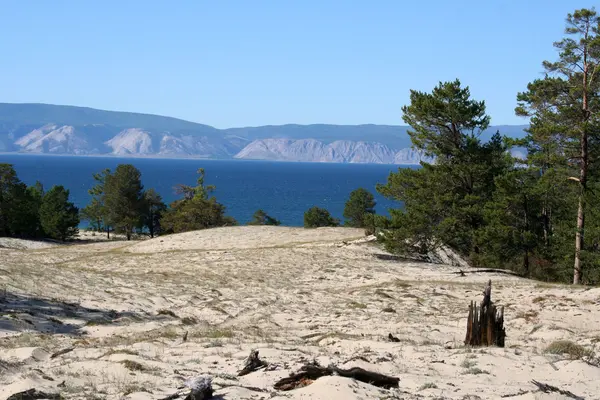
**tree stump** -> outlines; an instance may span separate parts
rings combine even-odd
[[[244,366],[242,370],[238,372],[238,376],[243,376],[260,369],[268,366],[268,363],[264,361],[259,358],[259,350],[251,350],[249,355],[245,362]]]
[[[503,325],[504,321],[504,307],[497,308],[495,304],[491,301],[491,279],[483,292],[484,298],[479,306],[476,301],[472,301],[469,307],[469,312],[467,324],[467,331],[465,341],[465,345],[476,346],[493,346],[504,347],[506,333]]]

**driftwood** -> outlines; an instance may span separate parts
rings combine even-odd
[[[478,346],[493,346],[504,347],[506,334],[504,326],[504,306],[498,310],[491,300],[491,279],[483,292],[483,300],[479,305],[473,300],[469,306],[469,312],[467,324],[467,331],[465,341],[465,345]]]
[[[40,391],[33,388],[28,390],[13,394],[13,395],[9,396],[6,400],[27,400],[48,399],[52,400],[57,399],[62,399],[61,395],[57,393],[48,393]]]
[[[391,342],[400,342],[400,339],[396,337],[390,333],[389,332],[388,339]]]
[[[556,392],[576,400],[585,400],[585,398],[574,394],[572,392],[565,390],[559,388],[551,385],[539,382],[535,380],[530,381],[539,388],[539,390],[545,393]]]
[[[185,400],[208,400],[213,397],[212,376],[208,375],[202,375],[195,377],[186,379],[183,383],[184,386],[179,389],[186,389],[181,391],[179,391],[160,400],[173,400],[185,396]]]
[[[282,379],[275,383],[274,388],[283,391],[287,391],[302,387],[309,385],[315,380],[321,377],[326,376],[336,375],[353,379],[379,387],[388,389],[398,387],[399,382],[399,378],[388,376],[374,372],[368,371],[358,367],[347,369],[341,369],[335,366],[322,367],[318,363],[314,362],[300,367],[300,371],[288,377]]]
[[[249,355],[245,362],[243,369],[238,372],[238,376],[243,376],[268,366],[268,363],[264,361],[259,358],[259,350],[251,350]]]
[[[57,357],[68,353],[73,351],[75,348],[73,347],[69,347],[71,348],[66,348],[62,350],[56,352],[51,355],[50,358],[53,359]]]
[[[519,277],[523,277],[523,275],[515,272],[506,270],[498,269],[480,269],[464,270],[460,270],[452,273],[455,274],[463,276],[466,276],[466,273],[493,273],[504,274]]]

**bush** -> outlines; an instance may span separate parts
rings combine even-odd
[[[332,227],[339,226],[339,220],[331,216],[328,210],[314,206],[305,212],[304,217],[304,227],[307,228],[328,227]]]
[[[254,213],[252,220],[247,224],[250,225],[267,225],[278,226],[282,223],[280,221],[270,216],[264,211],[260,209]]]

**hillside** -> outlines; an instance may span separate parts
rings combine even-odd
[[[244,226],[203,230],[136,242],[114,241],[64,245],[0,239],[0,399],[31,388],[62,395],[64,399],[165,399],[177,392],[184,379],[207,373],[214,378],[215,399],[278,399],[350,400],[369,399],[567,399],[556,394],[543,394],[530,382],[535,379],[592,400],[600,391],[600,370],[594,352],[600,351],[600,288],[545,284],[504,274],[479,274],[464,268],[466,276],[458,276],[456,266],[394,260],[359,229],[337,228],[312,229]],[[469,302],[481,300],[481,291],[488,279],[493,281],[492,301],[505,307],[506,347],[472,348],[464,346]],[[345,368],[357,367],[400,378],[399,388],[385,389],[339,376],[322,377],[292,391],[276,391],[273,384],[312,360]],[[239,377],[238,374],[251,350],[255,348],[270,367]],[[387,340],[390,332],[398,341]]]
[[[139,156],[156,157],[184,157],[222,159],[240,159],[360,163],[418,164],[422,155],[410,150],[411,145],[406,126],[372,125],[328,125],[324,124],[268,126],[222,129],[169,117],[137,113],[107,111],[81,107],[40,104],[16,104],[0,103],[0,152],[32,153],[37,154]],[[484,134],[484,139],[499,129],[502,133],[512,137],[522,137],[524,126],[499,126],[488,129]]]

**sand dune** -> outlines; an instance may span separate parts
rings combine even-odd
[[[545,284],[506,275],[484,274],[455,275],[455,266],[385,260],[376,255],[386,253],[358,230],[342,228],[310,229],[274,227],[233,227],[186,233],[137,242],[114,241],[61,246],[38,247],[25,245],[0,247],[0,399],[32,387],[73,399],[160,399],[176,392],[183,379],[200,374],[211,374],[218,399],[503,399],[559,399],[565,396],[538,392],[531,379],[549,383],[588,399],[600,399],[600,370],[592,353],[600,353],[600,289]],[[474,349],[463,346],[468,302],[479,299],[484,284],[490,277],[493,281],[493,301],[506,307],[507,347]],[[387,390],[339,376],[322,377],[306,387],[280,393],[272,385],[311,360],[347,368],[355,366],[401,378],[399,388]],[[251,349],[258,349],[271,368],[239,377],[237,373]],[[558,339],[581,345],[562,348],[570,354],[549,354],[545,350]],[[387,342],[389,332],[401,339],[398,343]],[[51,357],[64,348],[69,352]]]

